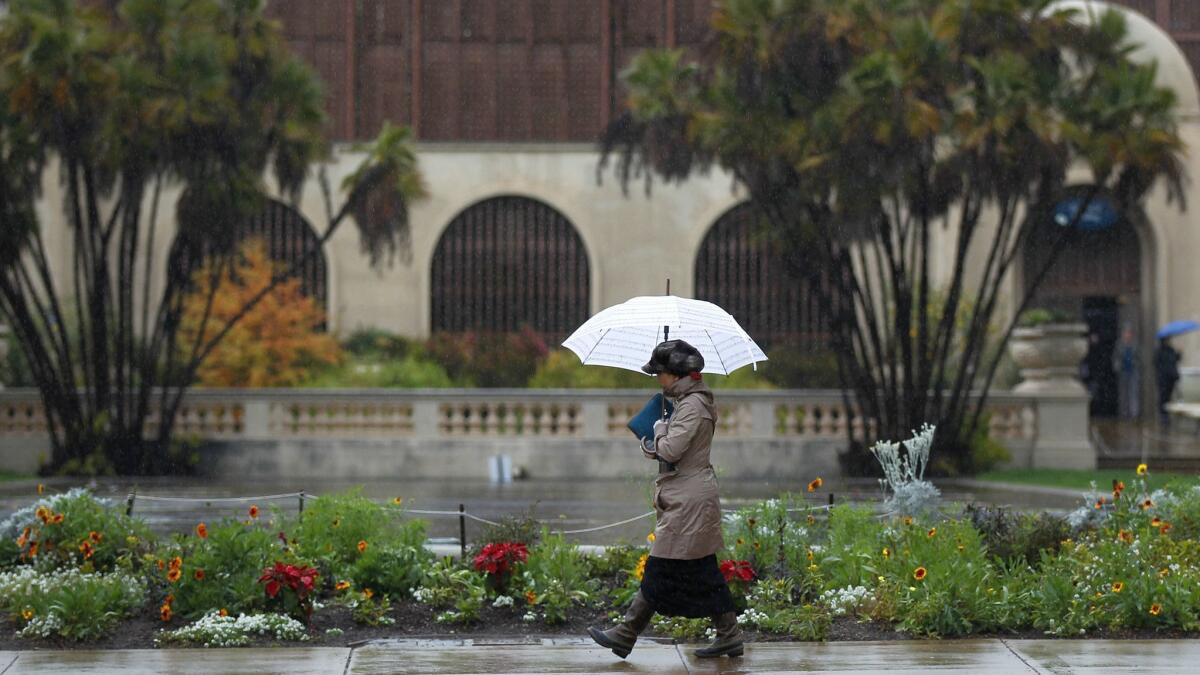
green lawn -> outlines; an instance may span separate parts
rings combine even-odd
[[[1113,478],[1130,483],[1137,476],[1132,466],[1127,470],[1100,470],[1096,471],[1078,470],[1024,469],[1012,469],[987,472],[976,476],[977,480],[987,481],[1056,487],[1085,490],[1089,487],[1090,482],[1094,481],[1100,490],[1110,490]],[[1193,474],[1152,473],[1148,477],[1149,486],[1156,488],[1174,480],[1181,480],[1200,484],[1200,476]]]
[[[1,482],[32,479],[35,476],[8,472],[0,469],[0,482]]]

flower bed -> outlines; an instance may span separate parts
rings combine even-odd
[[[322,498],[296,518],[260,512],[256,505],[221,523],[197,523],[191,532],[160,539],[116,506],[79,490],[42,497],[0,524],[0,610],[4,627],[0,649],[44,644],[125,646],[184,645],[229,646],[281,641],[332,645],[391,635],[580,633],[589,623],[614,621],[638,587],[647,552],[646,546],[615,546],[589,557],[560,535],[511,523],[495,529],[466,560],[437,560],[423,547],[424,523],[406,517],[400,499],[377,505],[356,492]],[[874,509],[845,505],[826,511],[808,509],[809,500],[786,494],[727,515],[721,565],[739,607],[739,620],[755,639],[826,639],[995,635],[1156,637],[1190,635],[1200,630],[1200,489],[1184,483],[1151,490],[1143,466],[1108,489],[1087,494],[1080,508],[1066,517],[1015,514],[1001,509],[970,507],[947,516],[945,508],[921,508],[919,513],[878,514]],[[708,621],[657,618],[650,629],[659,635],[702,640],[708,631]]]

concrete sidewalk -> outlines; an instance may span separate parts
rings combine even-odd
[[[356,648],[290,648],[0,652],[0,675],[65,673],[159,673],[216,675],[262,673],[316,674],[413,674],[524,673],[543,675],[559,673],[885,673],[889,675],[967,672],[977,675],[1029,673],[1195,673],[1200,659],[1200,642],[1192,640],[1134,641],[1071,640],[983,640],[799,643],[760,643],[748,645],[744,657],[735,659],[698,660],[689,653],[696,646],[642,641],[626,661],[583,639],[539,641],[429,640],[390,640],[373,642]]]

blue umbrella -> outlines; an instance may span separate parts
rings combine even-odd
[[[1192,320],[1177,320],[1169,323],[1161,327],[1157,332],[1157,338],[1162,339],[1198,330],[1200,330],[1200,323]]]

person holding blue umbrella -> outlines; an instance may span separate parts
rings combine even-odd
[[[1171,322],[1159,329],[1156,335],[1160,342],[1154,353],[1154,365],[1157,384],[1160,422],[1163,427],[1169,426],[1170,420],[1165,406],[1171,400],[1176,386],[1180,378],[1179,363],[1182,357],[1181,353],[1171,345],[1169,338],[1200,329],[1200,323],[1188,320]]]

